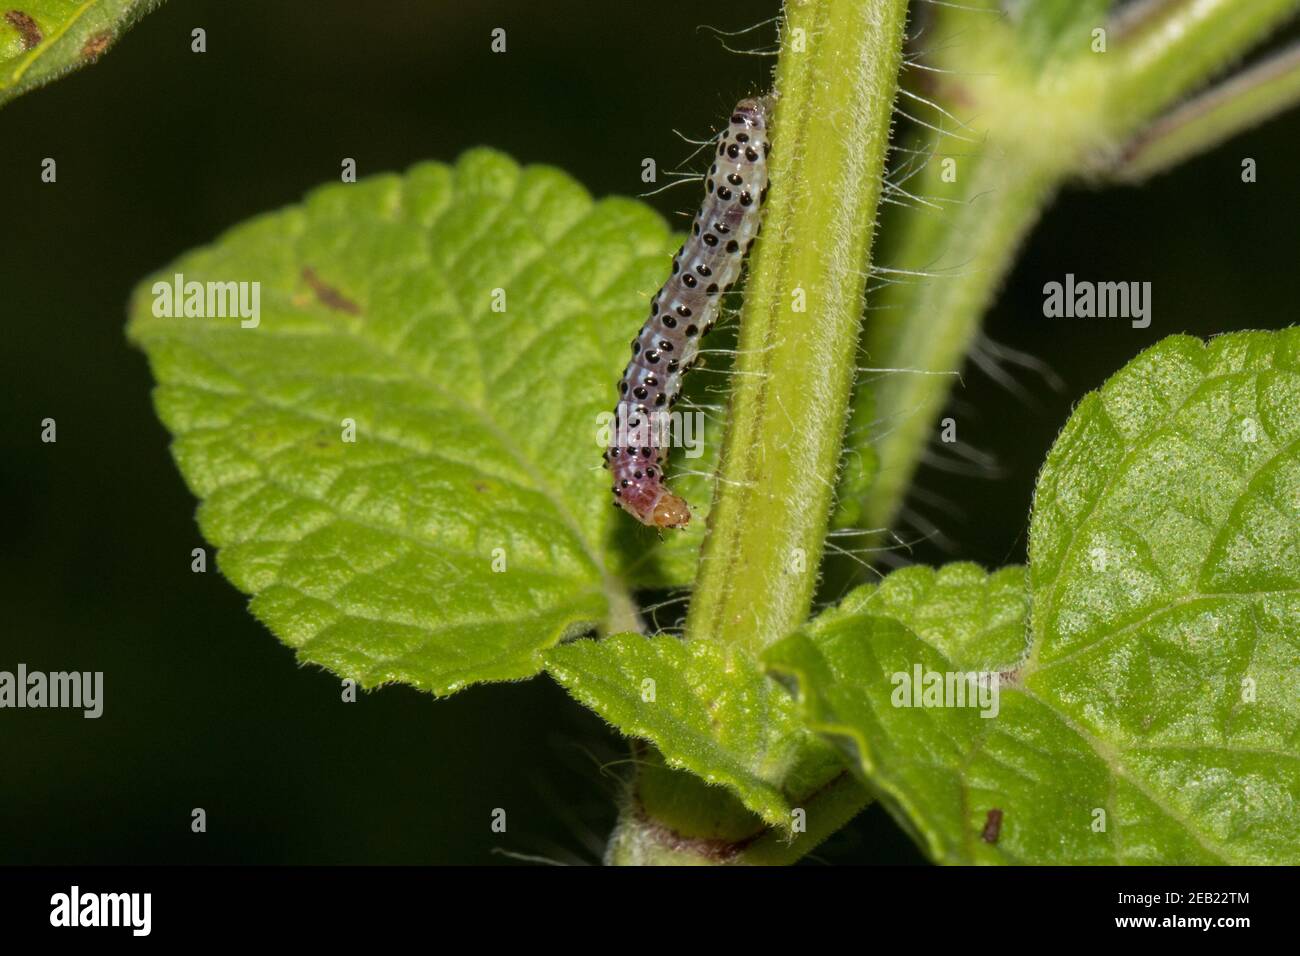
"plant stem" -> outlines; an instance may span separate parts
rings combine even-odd
[[[1009,270],[1020,243],[1056,190],[1071,178],[1107,169],[1142,125],[1246,51],[1300,7],[1299,0],[1155,0],[1140,6],[1140,12],[1112,20],[1113,42],[1109,53],[1084,54],[1075,61],[1057,64],[1047,77],[1035,77],[1027,70],[1003,26],[982,15],[944,7],[945,33],[967,39],[937,58],[946,70],[932,97],[951,112],[980,117],[969,139],[979,143],[975,169],[954,185],[944,185],[927,163],[924,181],[908,191],[955,201],[942,211],[915,210],[891,224],[891,238],[898,240],[897,266],[927,271],[942,263],[950,273],[922,280],[918,288],[890,287],[879,298],[864,340],[870,366],[920,370],[888,373],[874,387],[880,476],[864,506],[867,527],[888,527],[894,519],[954,379],[949,373],[959,370],[1002,279]],[[931,136],[927,145],[942,158],[944,144]]]
[[[640,747],[637,780],[607,848],[605,862],[611,865],[786,865],[797,861],[842,827],[860,811],[867,798],[863,785],[847,770],[801,802],[807,830],[792,834],[764,826],[760,818],[745,810],[727,789],[710,785],[688,773],[667,768],[654,750]]]
[[[1137,182],[1211,148],[1239,133],[1300,104],[1300,46],[1293,47],[1258,64],[1169,113],[1138,134],[1126,147],[1118,163],[1105,172],[1112,180],[1129,183]]]
[[[717,489],[686,629],[688,638],[718,641],[755,653],[803,623],[809,611],[829,517],[855,365],[856,346],[901,54],[906,0],[809,0],[788,3],[777,75],[778,99],[771,164],[771,198],[746,293],[728,426],[722,450]]]
[[[634,633],[644,633],[645,624],[638,607],[624,586],[618,583],[607,581],[605,587],[608,603],[608,607],[603,630],[605,634]]]
[[[1114,131],[1128,133],[1200,86],[1300,9],[1298,0],[1182,0],[1161,5],[1137,21],[1117,39],[1114,52],[1121,58],[1121,73],[1112,81],[1107,111]]]
[[[958,191],[944,190],[955,204],[914,224],[897,254],[900,268],[922,270],[941,262],[953,271],[886,290],[863,338],[871,366],[906,370],[885,373],[874,388],[880,470],[865,506],[864,521],[870,529],[890,526],[910,484],[923,450],[989,305],[1022,242],[1054,189],[1054,177],[1024,162],[1017,153],[966,158],[958,168]],[[934,196],[942,187],[926,182],[917,190]]]

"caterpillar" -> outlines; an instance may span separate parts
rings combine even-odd
[[[726,128],[718,136],[716,153],[706,178],[706,196],[693,222],[690,235],[673,258],[670,276],[651,301],[650,315],[631,344],[632,356],[621,377],[609,444],[604,453],[605,467],[612,472],[614,502],[643,524],[659,528],[679,528],[689,523],[690,509],[684,499],[666,489],[662,480],[670,442],[667,412],[679,399],[682,374],[697,362],[700,338],[713,327],[720,309],[720,293],[729,290],[739,278],[743,261],[760,230],[761,209],[768,194],[767,159],[771,148],[767,136],[770,101],[765,98],[745,98],[737,104]]]

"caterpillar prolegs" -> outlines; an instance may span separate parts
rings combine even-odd
[[[645,525],[662,528],[682,527],[689,522],[690,510],[685,500],[664,488],[663,477],[671,439],[667,413],[679,398],[682,374],[697,361],[700,337],[713,327],[720,309],[720,293],[729,290],[739,277],[743,260],[759,232],[761,211],[768,189],[767,160],[770,148],[767,136],[769,105],[766,99],[748,98],[737,103],[727,127],[719,134],[716,152],[706,178],[706,196],[694,220],[689,237],[673,259],[671,275],[651,301],[649,317],[631,345],[633,355],[622,376],[605,466],[612,471],[615,503]]]

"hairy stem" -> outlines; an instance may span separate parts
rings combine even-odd
[[[1108,111],[1113,130],[1130,131],[1201,86],[1300,9],[1298,0],[1182,0],[1155,6],[1149,15],[1139,19],[1117,39],[1115,53],[1121,58],[1120,73],[1111,83]]]
[[[607,848],[605,862],[611,865],[786,865],[797,861],[842,827],[861,810],[868,797],[861,783],[847,770],[801,802],[803,830],[787,832],[764,826],[760,818],[745,810],[731,793],[685,772],[669,769],[655,751],[641,747],[638,777]]]
[[[1235,135],[1300,104],[1300,46],[1293,47],[1262,62],[1181,106],[1141,131],[1127,146],[1116,164],[1103,173],[1118,182],[1138,182],[1212,148]]]
[[[809,611],[828,522],[855,364],[855,350],[901,54],[906,0],[807,0],[788,4],[777,76],[778,99],[771,163],[772,193],[742,312],[738,360],[714,503],[687,625],[687,638],[717,641],[755,653],[803,623]]]
[[[927,182],[921,188],[951,204],[910,229],[896,259],[901,270],[937,270],[924,277],[903,278],[880,297],[880,310],[874,312],[863,340],[870,365],[896,371],[881,372],[875,390],[876,428],[880,470],[864,510],[866,527],[879,528],[890,526],[916,471],[918,462],[990,302],[1011,265],[1018,246],[1033,225],[1055,186],[1053,178],[1007,154],[957,159],[955,188]]]
[[[951,374],[959,370],[1023,238],[1062,183],[1109,168],[1142,126],[1244,53],[1300,7],[1299,0],[1153,0],[1112,21],[1113,42],[1109,52],[1087,52],[1036,75],[1004,24],[958,8],[942,8],[946,35],[962,38],[937,56],[944,71],[929,94],[949,115],[977,117],[963,132],[965,144],[938,134],[925,143],[933,154],[920,184],[907,186],[910,192],[939,197],[942,210],[916,209],[889,225],[899,250],[892,265],[940,274],[909,280],[916,285],[891,287],[880,296],[864,339],[869,361],[874,367],[915,370],[883,373],[874,390],[880,477],[865,503],[864,516],[869,528],[891,525],[955,379]],[[934,168],[947,158],[957,161],[957,180],[942,180]]]

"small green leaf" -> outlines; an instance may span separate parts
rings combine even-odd
[[[317,190],[304,204],[253,219],[142,282],[133,299],[129,336],[146,350],[159,385],[154,398],[182,473],[202,503],[198,520],[226,575],[253,599],[251,610],[302,658],[369,685],[399,680],[444,694],[476,681],[524,677],[541,669],[541,650],[591,628],[627,629],[633,617],[629,588],[689,583],[704,514],[666,544],[612,507],[596,421],[612,408],[627,347],[671,256],[673,240],[661,219],[641,203],[616,198],[594,203],[578,184],[554,169],[520,167],[497,153],[475,150],[452,168],[437,164]],[[179,273],[186,282],[260,282],[260,320],[155,316],[156,303]],[[685,476],[672,482],[696,505],[708,502],[706,482]],[[355,442],[345,441],[345,420],[355,422]]]
[[[983,718],[978,708],[894,707],[895,674],[975,672],[1004,672],[1024,654],[1027,607],[1024,569],[1011,567],[989,576],[973,564],[955,564],[937,570],[915,567],[895,572],[878,584],[858,588],[839,606],[771,648],[764,656],[770,670],[797,689],[808,725],[839,745],[903,826],[937,862],[996,861],[1008,851],[976,840],[989,808],[1004,809],[1010,831],[1038,834],[1024,825],[1021,810],[1054,814],[1080,783],[1078,776],[1066,782],[1060,763],[1069,741],[1047,747],[1033,735],[1025,737],[1026,709],[1002,688],[998,718]],[[998,779],[1000,759],[1014,750],[1017,774],[1008,778],[1012,789],[995,793],[989,782]],[[985,749],[989,733],[999,734],[996,746]],[[1081,769],[1080,760],[1073,760],[1070,771]]]
[[[1051,452],[1039,481],[1030,535],[1031,646],[1022,658],[1024,603],[1009,590],[1014,569],[977,581],[968,568],[897,572],[771,649],[768,665],[796,682],[811,726],[847,746],[861,771],[935,860],[947,862],[1108,863],[1300,863],[1300,405],[1300,330],[1222,336],[1208,345],[1178,336],[1146,351],[1080,405]],[[912,674],[988,671],[1001,674],[998,715],[986,719],[977,707],[895,707],[896,674]],[[1001,811],[1000,832],[986,831],[993,810]]]
[[[823,613],[815,622],[822,626],[842,617],[872,616],[895,619],[947,657],[988,668],[1017,662],[1027,652],[1025,570],[1015,565],[989,575],[974,563],[958,562],[936,570],[916,565],[890,574],[879,583],[858,588],[837,606]]]
[[[137,20],[161,4],[161,0],[13,0],[13,5],[0,11],[0,104],[83,66],[94,62]]]
[[[635,634],[622,634],[599,641],[575,641],[547,652],[547,670],[581,703],[598,713],[625,734],[655,743],[668,766],[690,771],[710,783],[728,786],[765,823],[789,829],[792,808],[844,771],[840,755],[802,727],[789,694],[768,679],[748,653],[710,642],[685,642],[668,634],[650,638]]]

